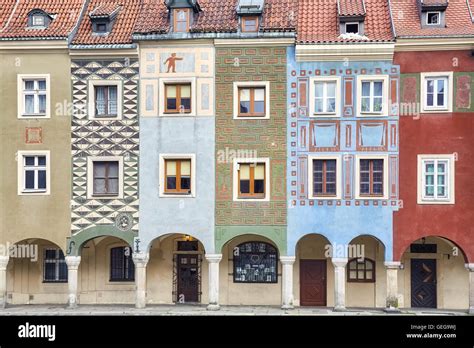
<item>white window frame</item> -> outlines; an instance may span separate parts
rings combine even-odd
[[[417,204],[455,204],[455,154],[421,154],[417,156],[418,161],[417,172]],[[424,164],[428,161],[435,161],[435,167],[434,177],[435,187],[435,194],[437,189],[436,180],[437,167],[436,162],[439,161],[447,161],[448,163],[446,167],[446,177],[445,184],[446,182],[447,198],[427,197],[425,195],[425,177]]]
[[[310,79],[310,117],[341,117],[341,101],[342,97],[341,88],[341,77],[314,77]],[[335,96],[336,102],[335,112],[325,112],[319,113],[315,112],[315,89],[316,91],[315,84],[318,82],[336,82],[336,91]],[[327,94],[327,89],[325,84],[324,87],[324,94],[328,95]]]
[[[422,110],[423,113],[435,113],[452,112],[453,102],[453,72],[431,72],[429,73],[421,73],[421,92],[420,96],[421,100]],[[446,106],[439,107],[435,106],[427,106],[427,84],[429,79],[435,79],[446,78],[447,80],[446,93],[445,97],[446,101]]]
[[[271,197],[270,188],[270,158],[234,158],[233,163],[233,201],[244,202],[265,202],[270,201]],[[238,190],[239,186],[238,177],[239,164],[246,164],[249,163],[261,163],[265,164],[265,198],[239,198],[239,194]]]
[[[270,101],[270,81],[260,81],[240,82],[233,82],[233,118],[239,120],[266,119],[270,119],[270,111],[271,106]],[[247,87],[253,88],[258,87],[265,88],[265,115],[259,117],[243,116],[239,116],[239,88],[244,88]]]
[[[87,198],[96,200],[101,199],[106,199],[110,200],[119,199],[123,199],[124,191],[124,171],[123,156],[91,156],[87,158]],[[119,191],[117,196],[110,195],[95,195],[93,189],[94,191],[94,177],[93,166],[94,162],[114,162],[118,162],[119,166],[119,181],[118,185]]]
[[[89,119],[94,120],[106,121],[113,120],[121,120],[123,116],[123,80],[88,80],[88,107]],[[117,86],[117,117],[96,117],[95,112],[95,86]]]
[[[187,78],[159,78],[159,117],[192,117],[197,116],[197,83],[195,77],[191,77]],[[165,84],[191,84],[191,113],[165,113],[165,104],[166,103],[165,96]]]
[[[357,35],[358,34],[360,34],[360,22],[345,22],[344,25],[344,29],[345,33],[349,33],[347,31],[347,25],[352,25],[356,24],[358,27]]]
[[[336,200],[341,199],[342,173],[342,163],[341,156],[337,155],[327,155],[322,156],[316,155],[309,155],[308,158],[308,176],[309,198],[319,200]],[[313,169],[313,160],[336,160],[336,196],[316,196],[314,193],[313,174],[314,176]]]
[[[17,103],[18,111],[17,115],[18,119],[47,119],[51,117],[51,110],[50,101],[51,95],[50,74],[17,74]],[[25,96],[27,94],[24,90],[24,80],[40,80],[42,79],[46,81],[46,113],[28,114],[26,113]]]
[[[388,75],[358,75],[357,78],[357,116],[362,117],[384,116],[388,116],[389,92],[389,79]],[[382,93],[382,110],[379,112],[370,111],[368,112],[362,112],[362,82],[379,82],[383,82]]]
[[[31,23],[33,27],[44,27],[46,23],[46,19],[44,15],[42,14],[34,14],[31,19]],[[42,24],[37,24],[35,23],[35,19],[38,19],[36,18],[41,18],[42,22]]]
[[[355,199],[364,200],[387,200],[389,196],[389,174],[388,155],[356,155],[355,158]],[[383,192],[384,192],[383,196],[376,196],[372,197],[368,196],[361,196],[360,191],[360,161],[365,159],[380,159],[384,160],[384,164],[383,183]]]
[[[32,195],[37,196],[46,195],[50,195],[51,179],[50,181],[51,172],[50,155],[50,151],[18,151],[17,155],[18,169],[18,195]],[[24,158],[28,156],[42,156],[46,157],[46,165],[44,168],[46,171],[46,189],[34,189],[36,190],[25,189],[25,171]],[[34,177],[37,177],[36,173]]]
[[[174,154],[167,153],[159,155],[159,197],[164,198],[196,198],[196,175],[197,177],[196,168],[196,155],[187,153],[185,154],[180,153]],[[166,180],[165,169],[165,160],[191,160],[191,194],[181,194],[165,193],[165,189],[166,185],[165,180]]]
[[[439,11],[427,11],[426,16],[426,25],[433,26],[440,25],[441,23],[441,12]],[[428,23],[428,20],[429,14],[437,14],[438,16],[438,22],[436,23]]]

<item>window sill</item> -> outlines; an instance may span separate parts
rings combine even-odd
[[[20,192],[20,195],[35,196],[37,196],[50,195],[49,191],[45,190],[24,190]]]
[[[311,116],[309,117],[314,118],[321,118],[326,117],[324,118],[335,117],[339,117],[341,116],[335,113],[313,113],[309,115]]]
[[[310,196],[309,199],[316,200],[340,200],[341,198],[341,197],[336,195],[334,196]]]
[[[42,284],[65,284],[69,282],[66,280],[51,281],[47,280],[43,280]]]
[[[91,199],[120,199],[123,198],[118,195],[119,194],[109,195],[96,195],[94,194],[89,197]]]
[[[418,200],[417,203],[419,205],[454,205],[455,203],[454,199],[452,200]]]
[[[50,116],[46,114],[22,114],[17,117],[20,119],[27,119],[44,118],[50,118]]]
[[[378,116],[382,116],[386,117],[387,116],[386,113],[382,112],[359,112],[361,113],[357,116],[360,117],[369,117]]]

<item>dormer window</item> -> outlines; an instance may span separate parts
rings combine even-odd
[[[366,13],[365,4],[364,0],[337,0],[338,16],[340,32],[341,35],[350,34],[347,36],[355,35],[364,36],[364,25]]]
[[[190,22],[190,9],[188,8],[181,8],[179,9],[174,9],[173,14],[174,22],[173,24],[174,32],[183,33],[189,32]]]
[[[441,18],[441,14],[438,10],[437,12],[427,12],[426,17],[426,24],[429,25],[439,25],[440,23]]]
[[[242,17],[242,18],[241,22],[242,26],[241,28],[242,32],[257,32],[258,30],[259,22],[259,18],[256,16],[252,16],[248,17]]]
[[[359,22],[346,22],[345,25],[345,33],[351,33],[358,34],[359,32]]]
[[[54,17],[41,10],[37,9],[31,11],[28,15],[28,27],[31,28],[36,28],[43,29],[48,27],[53,18]]]
[[[111,32],[114,23],[121,8],[121,4],[108,3],[110,4],[103,4],[96,7],[93,11],[88,14],[91,20],[92,30],[93,34],[101,35],[105,35]]]
[[[441,28],[445,27],[445,12],[447,8],[448,4],[448,0],[438,0],[434,1],[430,0],[418,0],[420,18],[421,20],[421,28],[432,28],[434,27]]]

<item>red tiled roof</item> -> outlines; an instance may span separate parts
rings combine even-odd
[[[340,16],[361,16],[365,15],[364,0],[338,0],[338,11]]]
[[[72,44],[77,45],[100,45],[123,44],[128,44],[132,43],[132,35],[136,20],[138,16],[140,5],[140,0],[122,0],[122,2],[117,2],[117,0],[91,0],[86,11],[87,15],[83,16],[78,32],[73,40]],[[111,32],[106,35],[94,35],[92,31],[92,24],[89,15],[91,13],[109,14],[120,5],[120,9],[114,22]],[[154,13],[149,13],[148,16],[153,17]]]
[[[236,32],[238,28],[238,17],[236,9],[239,0],[200,0],[199,3],[201,9],[190,29],[191,32],[200,32],[204,33],[219,32]],[[290,31],[295,29],[296,7],[294,0],[266,0],[261,25],[261,31],[277,31],[288,30]],[[162,0],[143,0],[139,18],[135,27],[135,33],[166,33],[170,31],[170,26],[167,9]],[[149,15],[153,12],[153,16]]]
[[[421,4],[423,5],[430,6],[436,5],[434,6],[446,6],[448,4],[448,0],[421,0]]]
[[[1,24],[0,28],[0,38],[65,38],[69,35],[76,25],[86,0],[17,0],[14,5],[12,0],[2,0],[0,15]],[[28,13],[35,9],[40,9],[52,16],[54,18],[46,29],[36,29],[28,28]],[[10,21],[7,20],[11,17]]]
[[[99,4],[96,8],[91,11],[89,15],[92,16],[109,16],[113,14],[115,12],[120,9],[121,5],[118,3],[110,2],[112,3],[103,3]]]
[[[299,0],[298,10],[297,39],[298,43],[332,43],[355,42],[380,42],[391,41],[394,39],[391,27],[390,14],[387,0],[365,0],[365,7],[366,13],[364,25],[364,34],[369,40],[359,39],[346,39],[340,38],[337,3],[336,1],[320,0]]]
[[[421,23],[417,4],[417,0],[391,0],[393,18],[397,37],[413,37],[420,36],[443,37],[469,35],[474,35],[474,27],[466,0],[450,0],[445,13],[446,28],[421,28]]]

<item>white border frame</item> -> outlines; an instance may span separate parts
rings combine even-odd
[[[455,204],[455,154],[419,154],[417,157],[417,204],[429,205],[430,204]],[[423,161],[427,160],[448,160],[447,176],[448,175],[446,182],[448,186],[448,198],[442,199],[438,198],[428,199],[423,197],[424,184],[423,165]]]
[[[112,80],[88,80],[88,93],[87,97],[88,107],[88,118],[92,120],[105,121],[121,120],[123,117],[123,80],[114,79]],[[117,117],[95,117],[95,95],[94,86],[117,86]]]
[[[389,98],[389,75],[358,75],[357,78],[357,117],[384,117],[388,116],[389,108],[388,110]],[[381,112],[362,112],[362,102],[361,104],[362,96],[362,81],[383,81],[383,87],[382,91],[383,95],[382,110]]]
[[[361,27],[361,23],[358,21],[354,21],[350,22],[345,22],[344,25],[344,33],[348,33],[347,30],[347,25],[356,24],[357,24],[358,28],[358,31],[359,32],[355,33],[361,35],[360,29]]]
[[[96,200],[105,199],[111,200],[118,199],[123,199],[124,191],[124,171],[123,156],[88,156],[87,159],[87,198]],[[102,196],[93,194],[93,162],[97,161],[101,161],[108,162],[117,161],[119,164],[119,192],[117,196],[108,195]]]
[[[266,119],[270,119],[271,108],[270,99],[270,81],[256,81],[242,82],[238,81],[233,83],[233,119],[242,120],[251,120]],[[238,89],[242,87],[265,87],[265,116],[258,117],[238,116],[239,112],[239,108]]]
[[[270,189],[270,158],[234,158],[233,163],[233,171],[232,169],[233,177],[233,201],[244,202],[266,202],[270,201],[271,196]],[[265,198],[238,198],[238,163],[265,163]]]
[[[41,196],[50,195],[51,191],[51,167],[50,158],[51,158],[49,150],[27,151],[17,151],[17,183],[18,195],[25,196]],[[24,169],[24,162],[23,158],[26,156],[46,156],[46,191],[26,191],[24,188],[25,184]]]
[[[422,113],[448,113],[452,112],[453,106],[454,93],[453,86],[453,72],[428,72],[420,74],[420,100],[422,108]],[[426,104],[427,100],[426,96],[427,84],[426,78],[435,78],[437,77],[440,78],[448,78],[447,89],[448,89],[446,94],[447,100],[447,107],[443,108],[437,107],[428,107]]]
[[[17,119],[47,119],[51,118],[51,93],[50,74],[17,74]],[[46,79],[46,113],[43,115],[24,115],[25,107],[24,109],[23,88],[23,81],[26,79]]]
[[[441,25],[441,11],[427,11],[426,14],[426,18],[425,25],[430,26],[437,26]],[[438,14],[438,23],[434,24],[430,23],[428,23],[428,15],[434,13]]]
[[[159,198],[196,198],[196,178],[197,174],[196,169],[196,155],[188,153],[184,154],[180,153],[176,154],[165,153],[163,154],[159,154]],[[165,193],[165,161],[171,159],[191,159],[191,194],[181,194]]]
[[[159,91],[158,93],[159,99],[158,103],[159,107],[159,117],[193,117],[197,116],[197,82],[196,77],[174,77],[172,78],[160,78],[158,87]],[[165,84],[185,84],[190,82],[191,86],[191,113],[165,113]]]
[[[313,77],[310,79],[309,98],[310,113],[309,114],[310,117],[318,118],[331,117],[341,117],[341,104],[342,100],[341,81],[341,76],[327,76],[325,77]],[[321,113],[317,113],[314,111],[315,105],[315,82],[333,82],[336,81],[336,109],[334,113],[327,113],[325,112]]]
[[[387,200],[389,196],[389,155],[377,155],[359,154],[355,156],[355,199],[360,200]],[[360,195],[360,159],[384,159],[384,174],[383,178],[384,182],[383,188],[384,192],[383,196],[379,196],[369,197]]]
[[[341,193],[342,179],[342,164],[341,155],[308,155],[308,175],[309,199],[322,200],[338,200],[342,197]],[[336,196],[315,196],[313,186],[313,160],[336,160]]]

